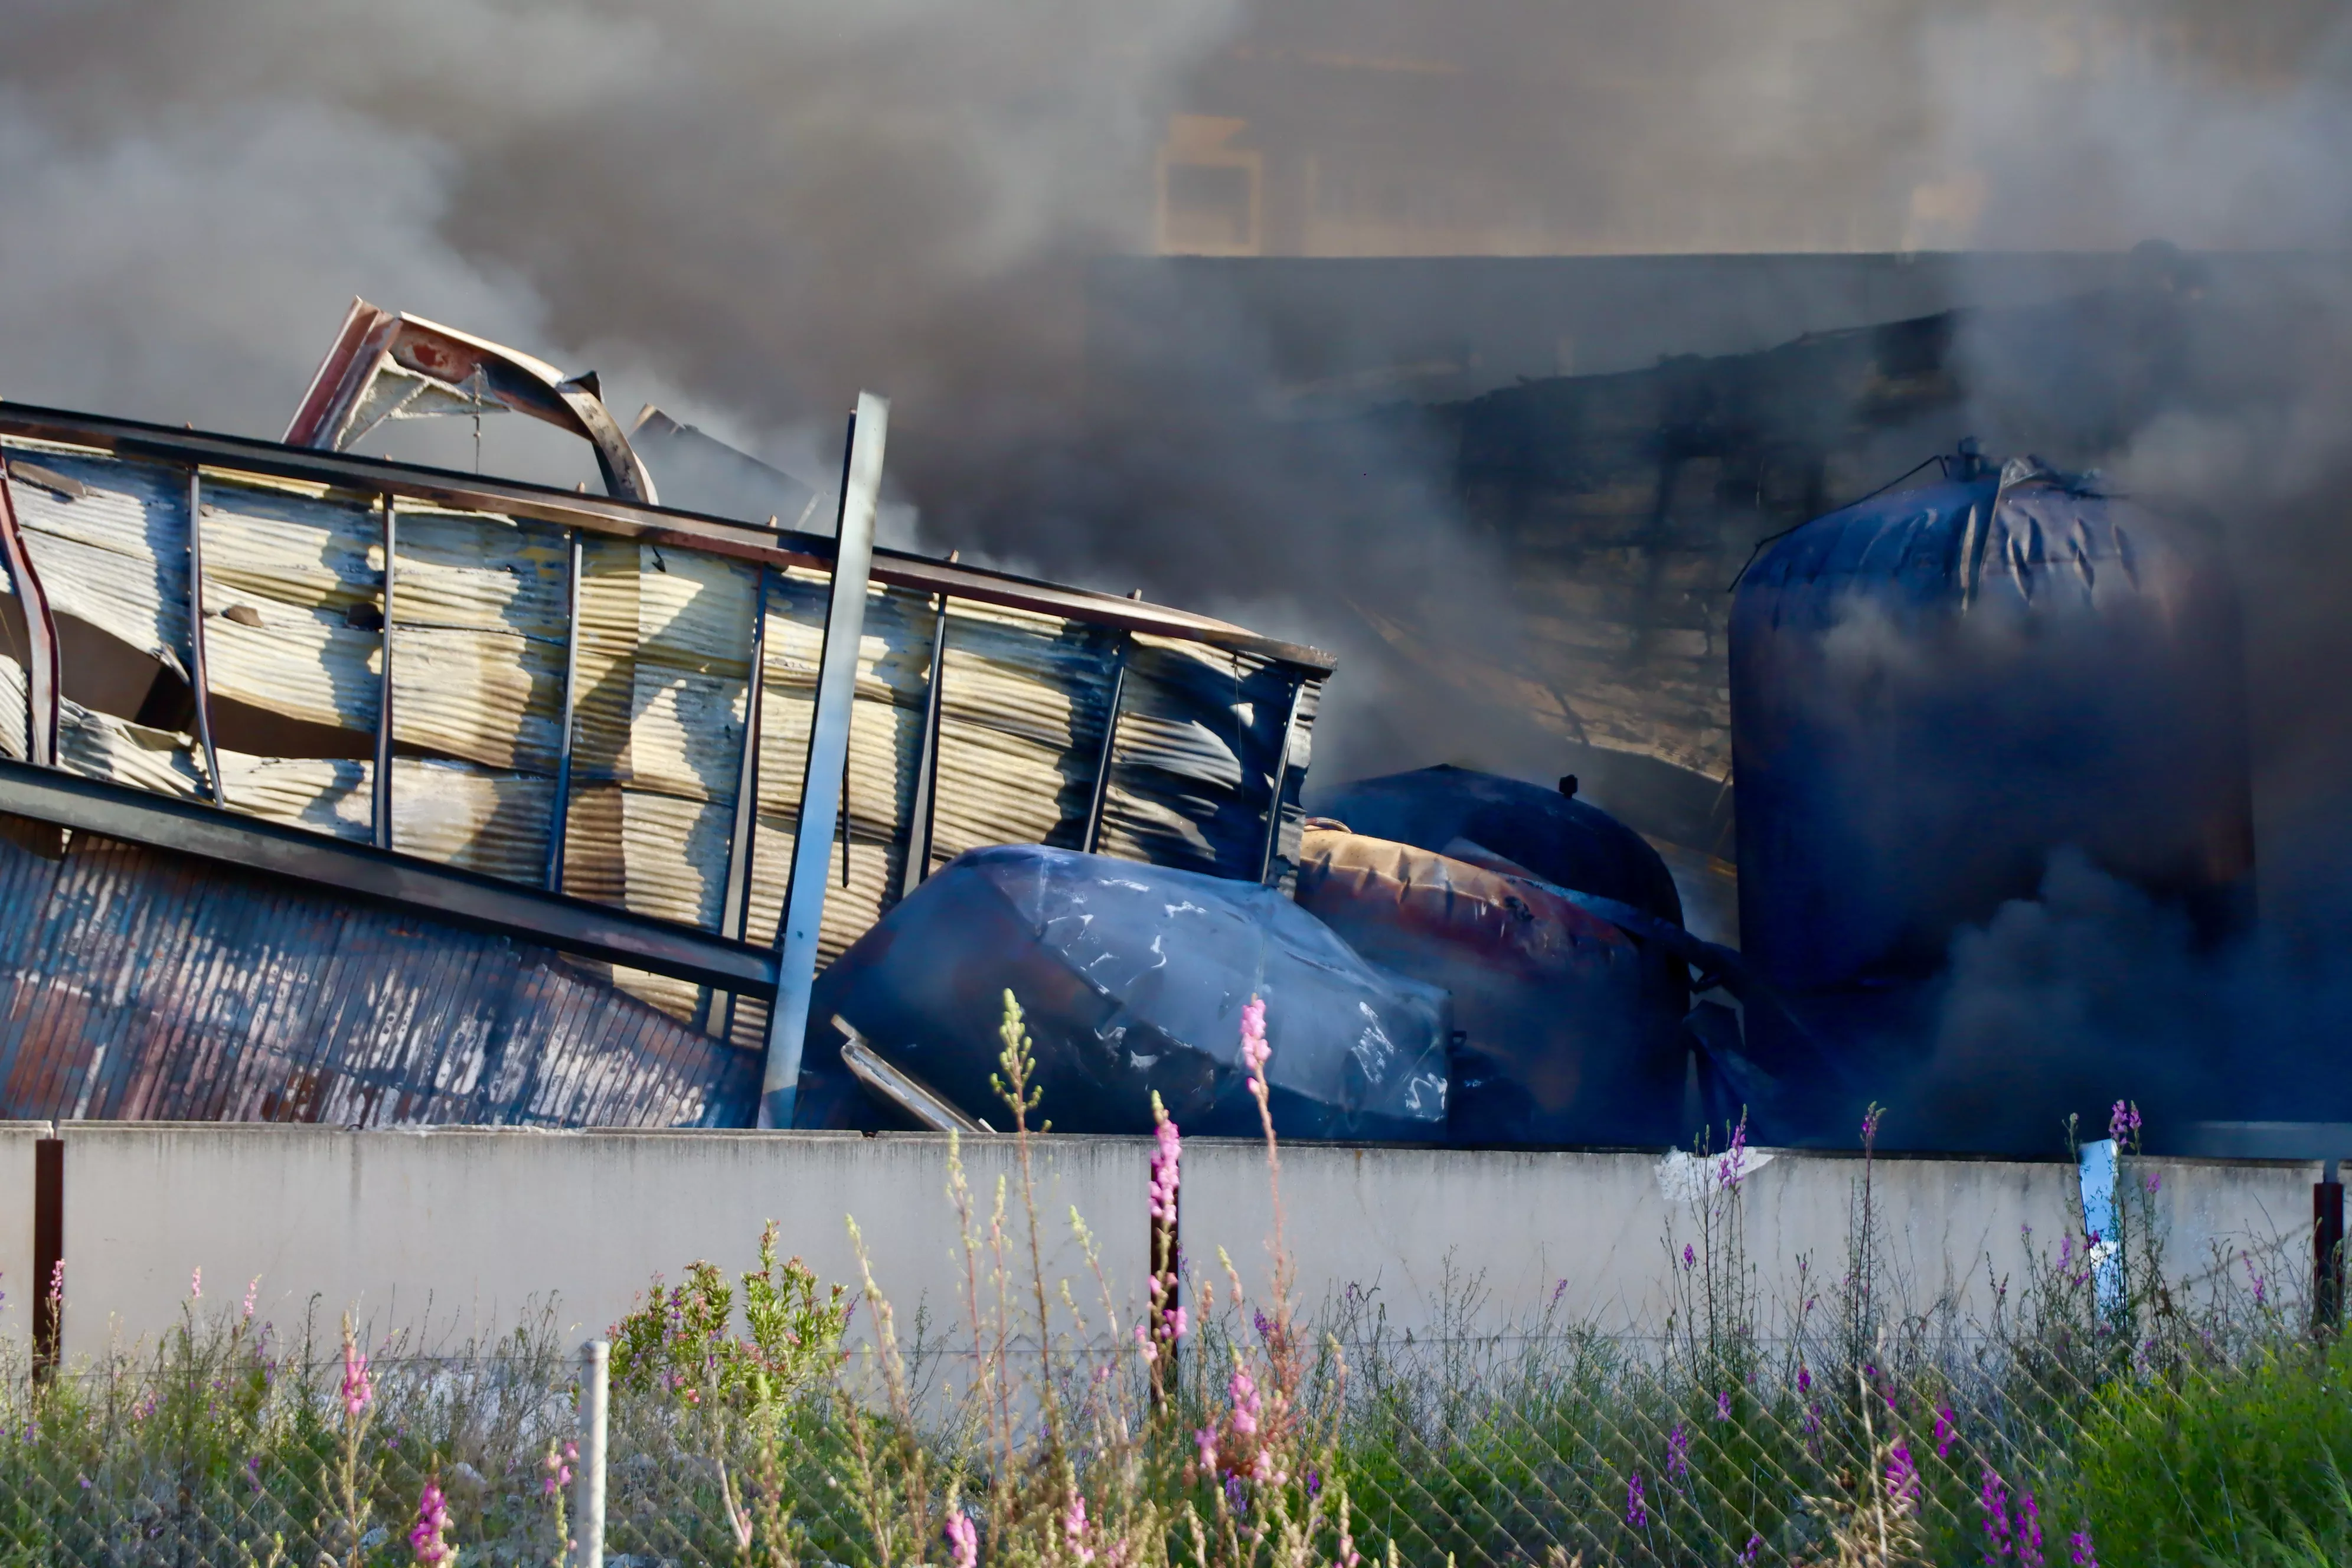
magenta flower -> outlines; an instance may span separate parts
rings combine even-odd
[[[1737,1560],[1738,1563],[1743,1568],[1754,1563],[1764,1543],[1760,1534],[1752,1533]]]
[[[1997,1473],[1988,1466],[1983,1468],[1978,1504],[1982,1517],[1981,1530],[1987,1539],[1982,1558],[1988,1568],[1998,1568],[1998,1559],[2012,1554],[2012,1537],[2007,1489]]]
[[[1670,1480],[1686,1478],[1690,1468],[1688,1457],[1690,1442],[1688,1430],[1679,1421],[1673,1428],[1669,1438],[1665,1473]]]
[[[1861,1139],[1866,1152],[1874,1148],[1874,1140],[1884,1115],[1884,1109],[1873,1103],[1867,1110],[1861,1126]]]
[[[1746,1145],[1746,1116],[1744,1111],[1740,1121],[1734,1130],[1725,1153],[1718,1163],[1718,1183],[1727,1190],[1737,1192],[1744,1176],[1744,1152]]]
[[[1727,1422],[1731,1418],[1732,1409],[1732,1395],[1727,1390],[1717,1394],[1716,1419],[1719,1422]]]
[[[1939,1458],[1948,1458],[1950,1447],[1956,1434],[1956,1415],[1948,1403],[1937,1412],[1934,1428],[1937,1454]]]
[[[1167,1118],[1155,1095],[1153,1104],[1156,1121],[1154,1149],[1150,1160],[1150,1196],[1152,1219],[1171,1226],[1177,1222],[1177,1198],[1180,1183],[1181,1137],[1177,1124]]]
[[[552,1497],[571,1483],[573,1473],[569,1463],[577,1458],[576,1443],[565,1442],[560,1451],[552,1442],[542,1463],[542,1496]]]
[[[367,1356],[359,1349],[347,1325],[344,1339],[344,1369],[341,1390],[341,1398],[348,1418],[357,1420],[373,1401],[373,1394]]]
[[[1253,1382],[1245,1371],[1237,1366],[1229,1384],[1229,1394],[1233,1402],[1231,1422],[1235,1431],[1245,1436],[1254,1436],[1258,1429],[1261,1404]]]
[[[2015,1552],[2020,1568],[2043,1568],[2043,1537],[2035,1498],[2030,1489],[2021,1494],[2017,1511]]]
[[[1797,1387],[1801,1394],[1809,1392],[1812,1381],[1808,1369],[1801,1363],[1797,1379]]]
[[[1265,1091],[1262,1072],[1272,1053],[1265,1034],[1265,1005],[1262,999],[1254,996],[1243,1010],[1241,1056],[1248,1075],[1251,1092],[1263,1096]]]
[[[976,1568],[978,1557],[978,1541],[976,1526],[969,1514],[959,1510],[950,1515],[945,1527],[945,1533],[950,1545],[951,1568]]]
[[[2095,1546],[2091,1534],[2086,1530],[2074,1532],[2069,1538],[2070,1562],[2076,1568],[2098,1568]]]
[[[1687,1271],[1695,1268],[1696,1262],[1696,1257],[1695,1250],[1692,1245],[1686,1244],[1683,1251],[1684,1266]]]
[[[2144,1185],[2146,1193],[2151,1197],[2157,1195],[2160,1189],[2160,1173],[2151,1172],[2145,1177]]]
[[[1639,1472],[1633,1472],[1629,1478],[1625,1515],[1627,1524],[1633,1529],[1644,1529],[1650,1523],[1643,1479]]]
[[[457,1550],[445,1539],[450,1521],[444,1495],[435,1479],[428,1479],[424,1486],[418,1507],[416,1522],[408,1537],[415,1562],[428,1568],[452,1568],[457,1558]]]
[[[2141,1118],[2135,1103],[2119,1100],[2113,1104],[2109,1128],[2109,1136],[2119,1144],[2136,1144],[2142,1127]]]
[[[1917,1468],[1906,1444],[1898,1442],[1892,1447],[1885,1468],[1885,1483],[1889,1500],[1913,1512],[1918,1511],[1922,1496],[1922,1482]]]

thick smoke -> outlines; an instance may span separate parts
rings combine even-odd
[[[1367,5],[1328,0],[1046,0],[1007,9],[927,0],[695,0],[663,7],[489,0],[244,0],[234,6],[18,0],[0,58],[0,395],[275,436],[353,292],[604,372],[625,416],[639,395],[806,473],[827,467],[851,395],[866,386],[896,398],[891,473],[923,542],[1213,608],[1342,653],[1318,773],[1466,757],[1538,768],[1540,737],[1462,708],[1382,649],[1383,618],[1511,660],[1504,564],[1458,521],[1444,451],[1409,421],[1262,426],[1223,407],[1176,405],[1139,422],[1092,406],[1084,377],[1084,270],[1092,257],[1150,247],[1155,149],[1225,52],[1420,62],[1350,106],[1357,155],[1417,168],[1433,209],[1474,211],[1496,250],[1706,250],[2180,247],[2342,248],[2352,219],[2343,36],[2326,8],[1885,0],[1671,0],[1636,7],[1492,0]],[[2225,521],[2249,608],[2265,921],[2254,950],[2186,959],[2166,916],[2073,861],[2053,868],[2042,905],[2010,909],[1956,949],[1945,1060],[1967,1066],[2003,1039],[2088,1065],[2027,1107],[2135,1091],[2126,1042],[2190,1018],[2221,1055],[2341,1034],[2342,783],[2352,749],[2341,685],[2352,638],[2341,614],[2352,311],[2340,270],[2285,262],[2225,314],[2242,338],[2203,345],[2199,396],[2167,405],[2103,450],[2048,455],[2103,464],[2143,493],[2200,504]],[[584,475],[583,454],[496,430],[493,466]],[[1423,63],[1514,87],[1433,113]],[[409,432],[436,461],[465,461],[459,437]],[[1987,353],[1984,377],[2039,374]]]

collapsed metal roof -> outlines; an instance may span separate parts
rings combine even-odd
[[[835,586],[836,539],[654,505],[655,479],[589,381],[487,342],[359,302],[282,444],[0,404],[0,754],[63,773],[629,911],[762,952],[778,940],[817,731],[829,626],[855,625],[854,696],[839,712],[843,810],[827,832],[818,957],[835,955],[940,862],[984,844],[1045,843],[1255,881],[1282,881],[1297,854],[1299,790],[1327,657],[1204,616],[878,548],[846,619]],[[614,496],[601,498],[333,451],[368,418],[454,387],[572,428],[593,445]],[[629,996],[744,1047],[765,1037],[763,985],[739,989],[622,963],[612,983]],[[73,1115],[78,1096],[7,1091],[0,1115]]]

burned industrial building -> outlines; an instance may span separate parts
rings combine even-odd
[[[1507,720],[1559,772],[1542,784],[1450,766],[1307,784],[1333,656],[1203,616],[870,545],[881,458],[878,401],[845,457],[833,534],[808,529],[824,491],[650,408],[626,429],[588,378],[422,320],[357,304],[278,444],[1,404],[9,599],[0,676],[11,888],[0,1082],[13,1115],[609,1124],[987,1126],[1003,994],[1020,997],[1061,1131],[1143,1131],[1155,1093],[1192,1131],[1248,1130],[1234,1024],[1252,995],[1272,1009],[1278,1126],[1286,1136],[1515,1145],[1660,1143],[1745,1113],[1763,1136],[1805,1142],[1930,1069],[1948,948],[2070,854],[2187,910],[2210,949],[2249,928],[2254,868],[2243,668],[2231,575],[2204,524],[2053,462],[2106,450],[2211,385],[2215,268],[2158,247],[2111,261],[2090,290],[1812,333],[1765,350],[1524,382],[1457,401],[1204,416],[1197,386],[1106,397],[1102,419],[1158,406],[1195,451],[1312,449],[1337,427],[1433,458],[1509,579],[1509,656],[1446,635],[1410,596],[1343,607],[1429,701]],[[588,443],[605,497],[357,457],[350,448],[390,420],[521,413]]]

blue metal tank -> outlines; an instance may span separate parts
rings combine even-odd
[[[1957,930],[2036,891],[2050,856],[2071,845],[2102,868],[2187,909],[2202,937],[2215,940],[2250,914],[2253,855],[2241,629],[2233,586],[2210,531],[2029,459],[2011,460],[1997,478],[1965,449],[1940,483],[1878,495],[1800,527],[1756,561],[1737,587],[1728,647],[1743,952],[1864,1088],[1884,1082],[1932,1025],[1933,982]]]

